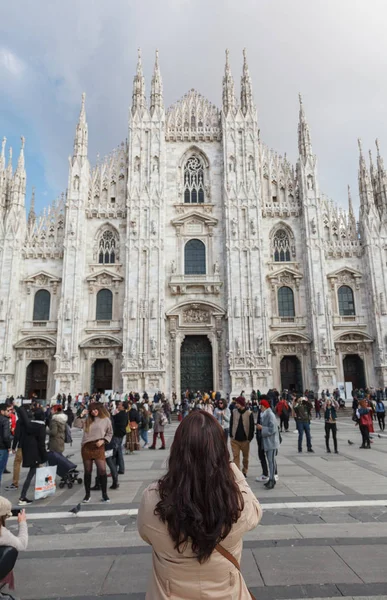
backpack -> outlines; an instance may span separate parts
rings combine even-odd
[[[165,413],[162,412],[160,416],[160,425],[164,427],[165,426],[168,424],[168,420],[165,414]]]
[[[67,443],[72,444],[72,436],[70,427],[66,422],[65,431],[65,444]]]

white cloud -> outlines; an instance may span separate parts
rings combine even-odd
[[[18,78],[22,76],[25,69],[25,64],[18,56],[8,49],[3,47],[4,48],[0,48],[0,71],[4,70],[9,73],[9,74]]]
[[[142,48],[148,95],[155,48],[159,47],[166,105],[171,104],[193,86],[219,106],[221,102],[224,49],[230,47],[232,69],[238,91],[242,61],[242,48],[246,45],[263,140],[294,162],[297,158],[298,91],[302,91],[306,113],[312,130],[313,147],[318,157],[321,189],[339,203],[346,205],[346,185],[350,183],[356,200],[357,178],[357,137],[363,137],[365,150],[379,136],[382,150],[387,157],[387,122],[386,118],[387,78],[387,37],[384,32],[387,13],[387,3],[383,0],[281,0],[183,0],[144,0],[140,3],[126,0],[52,0],[42,3],[17,0],[0,4],[0,70],[8,74],[0,96],[0,111],[11,110],[32,125],[40,145],[35,151],[42,153],[48,184],[59,191],[67,186],[67,156],[71,151],[81,92],[86,90],[90,156],[104,155],[127,136],[127,118],[138,46]]]

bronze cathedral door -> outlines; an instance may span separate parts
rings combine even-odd
[[[212,346],[207,336],[192,335],[185,337],[181,347],[181,393],[188,389],[194,392],[199,390],[202,392],[208,392],[213,389],[213,375],[212,352]]]

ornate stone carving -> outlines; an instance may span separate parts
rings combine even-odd
[[[198,308],[190,307],[183,313],[183,322],[186,323],[198,323],[196,324],[208,323],[211,321],[211,317],[210,313],[206,310]]]

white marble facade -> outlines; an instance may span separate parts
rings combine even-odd
[[[25,209],[24,139],[15,173],[11,157],[6,161],[4,139],[0,160],[0,396],[36,393],[49,398],[60,392],[73,393],[98,389],[180,392],[182,384],[197,387],[202,375],[206,386],[231,394],[270,387],[331,388],[346,379],[357,385],[387,385],[387,176],[377,147],[377,165],[366,166],[360,143],[359,184],[361,207],[357,224],[350,196],[348,213],[337,207],[320,192],[316,161],[301,99],[298,132],[299,159],[295,167],[262,143],[247,61],[244,54],[240,101],[236,100],[227,54],[221,106],[220,110],[193,89],[165,112],[161,77],[157,56],[148,102],[139,54],[129,121],[128,140],[92,168],[88,159],[88,133],[84,96],[69,167],[68,192],[37,217],[33,199],[27,219]],[[195,364],[195,342],[201,354]]]

